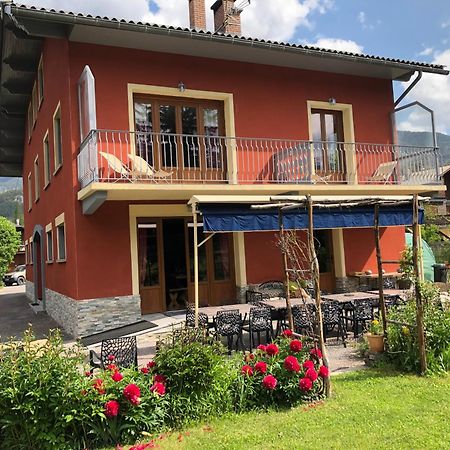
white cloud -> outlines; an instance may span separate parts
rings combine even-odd
[[[420,81],[402,103],[403,104],[416,100],[422,103],[433,110],[435,114],[436,129],[441,132],[450,133],[450,77],[441,75],[425,73]],[[412,130],[429,130],[430,116],[425,114],[420,114],[414,111],[402,122],[402,126],[410,125]],[[441,64],[450,67],[450,48],[440,53],[434,54],[433,64]],[[403,84],[405,89],[410,82]]]
[[[446,21],[441,23],[441,28],[443,28],[444,29],[449,27],[450,25],[450,20],[448,20]]]
[[[352,40],[347,40],[336,38],[320,38],[314,43],[306,43],[306,45],[310,45],[323,48],[353,53],[363,53],[363,47]]]
[[[434,49],[432,48],[434,47],[425,47],[423,51],[419,52],[419,55],[424,56],[428,56],[432,54]]]
[[[312,28],[311,14],[324,14],[333,7],[334,0],[252,0],[250,5],[242,12],[242,33],[246,36],[285,41],[291,39],[298,28],[304,27]],[[189,25],[188,14],[188,0],[182,0],[55,0],[25,0],[25,3],[39,7],[52,8],[58,10],[86,13],[103,16],[145,21],[145,22],[186,27]],[[214,0],[206,0],[208,30],[213,28],[213,12],[209,9]]]
[[[367,19],[366,17],[366,13],[362,11],[361,10],[358,14],[357,18],[360,24],[364,25],[365,24]]]

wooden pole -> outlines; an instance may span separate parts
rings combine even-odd
[[[324,338],[323,319],[321,305],[320,279],[319,266],[314,243],[313,220],[313,205],[311,195],[307,194],[308,220],[308,247],[310,259],[312,266],[312,274],[314,283],[315,297],[315,301],[317,313],[319,343],[323,358],[323,365],[329,368],[329,363]],[[328,398],[331,394],[331,388],[330,377],[326,377],[324,381],[325,393]]]
[[[193,232],[194,268],[194,296],[195,318],[195,328],[198,328],[199,310],[199,291],[198,256],[198,226],[196,202],[192,204],[193,220]]]
[[[383,281],[383,273],[380,244],[379,212],[379,204],[377,203],[374,209],[374,225],[375,243],[377,264],[378,276],[379,300],[379,305],[381,313],[383,333],[386,340],[387,332],[386,309],[384,294]]]
[[[294,331],[294,326],[292,312],[290,297],[290,281],[288,268],[286,242],[285,235],[285,231],[283,221],[283,215],[280,206],[278,212],[279,225],[281,244],[283,268],[285,274],[286,292],[286,305],[288,318],[289,328]]]
[[[424,375],[427,370],[426,349],[424,327],[424,316],[423,303],[420,285],[419,241],[419,208],[418,195],[414,193],[413,200],[413,263],[415,283],[416,307],[416,317],[420,365],[420,373]]]

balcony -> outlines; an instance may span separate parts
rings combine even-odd
[[[319,142],[296,140],[185,135],[105,130],[93,130],[82,143],[78,157],[78,178],[82,189],[93,183],[145,184],[149,186],[186,185],[251,185],[258,189],[256,185],[281,185],[289,190],[287,185],[329,185],[347,187],[357,185],[394,187],[400,185],[410,186],[441,185],[440,174],[440,159],[438,149],[431,147],[402,146],[386,144]],[[438,190],[436,186],[424,190]]]

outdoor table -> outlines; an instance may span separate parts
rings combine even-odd
[[[258,302],[272,309],[282,309],[286,308],[286,299],[282,298],[277,298],[273,299],[266,299],[262,301]],[[304,301],[302,298],[291,298],[290,300],[291,306],[299,305],[303,305],[305,303],[314,303],[312,299],[310,297],[306,297]]]
[[[376,300],[380,297],[376,294],[368,292],[349,292],[351,293],[332,294],[328,294],[322,295],[322,300],[334,301],[343,304],[365,300]]]
[[[404,298],[411,292],[409,290],[391,289],[383,289],[383,293],[385,297]],[[379,295],[379,291],[377,290],[371,290],[373,291],[369,291],[369,293]]]
[[[248,304],[242,304],[234,304],[217,306],[213,306],[203,307],[199,308],[199,312],[206,314],[210,319],[214,318],[217,314],[218,311],[233,310],[238,309],[240,313],[244,316],[250,312],[250,308],[255,306]]]

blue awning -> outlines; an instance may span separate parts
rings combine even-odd
[[[203,216],[204,232],[274,231],[279,229],[278,208],[254,209],[248,204],[208,204],[204,203],[197,205]],[[339,206],[331,208],[314,208],[313,223],[315,229],[374,227],[374,206],[363,207]],[[397,206],[386,206],[380,205],[379,223],[380,227],[412,225],[413,220],[412,213],[412,207],[407,205]],[[308,215],[305,206],[297,208],[288,210],[283,212],[283,222],[285,229],[308,229]],[[424,223],[424,211],[419,209],[419,224]]]

